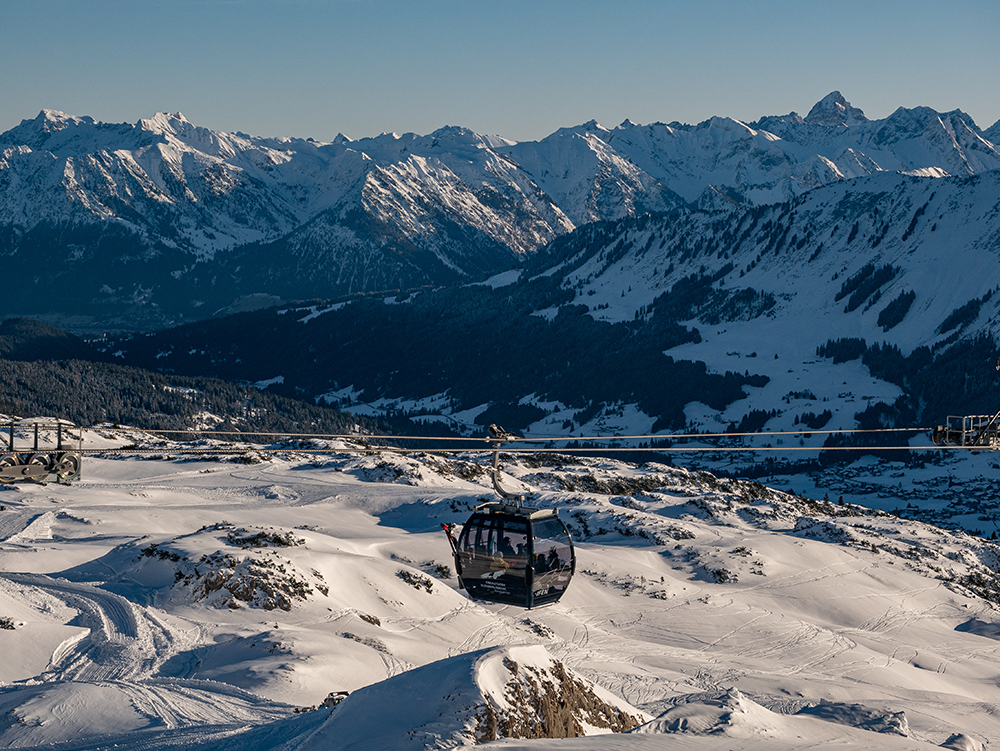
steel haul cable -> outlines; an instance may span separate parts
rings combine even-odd
[[[185,429],[174,430],[94,427],[88,429],[98,431],[134,431],[155,436],[196,436],[206,439],[227,437],[243,439],[243,445],[187,447],[171,446],[84,448],[82,454],[226,454],[254,452],[264,454],[292,453],[318,455],[383,452],[407,454],[432,454],[445,455],[475,453],[485,450],[474,444],[497,444],[497,440],[488,436],[459,437],[455,436],[432,436],[232,431]],[[542,453],[606,454],[613,453],[742,453],[769,452],[773,453],[843,451],[918,451],[964,449],[983,450],[981,446],[898,445],[888,446],[847,445],[839,446],[708,446],[666,445],[620,446],[621,441],[697,441],[707,439],[736,439],[790,436],[887,434],[929,432],[928,428],[904,428],[817,430],[665,434],[585,436],[512,437],[503,441],[502,451],[511,454]],[[320,447],[310,446],[246,445],[256,439],[280,438],[286,441],[346,441],[361,445]],[[445,448],[435,447],[426,448],[383,445],[399,441],[447,443],[466,443],[464,447]],[[605,442],[612,445],[587,447],[576,445],[552,446],[556,443],[581,443]],[[535,447],[513,447],[507,443],[549,444]]]

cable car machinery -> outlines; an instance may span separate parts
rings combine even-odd
[[[1000,411],[992,415],[984,415],[948,416],[944,425],[937,426],[932,432],[932,441],[937,445],[989,449],[995,450],[1000,449]],[[1000,371],[1000,357],[995,364],[995,369]]]
[[[936,445],[1000,450],[1000,411],[996,414],[987,415],[948,416],[944,425],[937,426],[932,433],[932,440]]]
[[[482,504],[476,507],[456,538],[454,524],[443,524],[453,555],[460,588],[464,588],[473,599],[515,605],[530,608],[553,603],[563,596],[575,570],[575,555],[570,534],[555,509],[539,509],[524,506],[525,496],[505,490],[500,483],[499,452],[504,443],[520,439],[495,425],[489,425],[489,435],[493,447],[492,478],[494,490],[501,500]]]
[[[62,420],[33,418],[16,421],[12,419],[9,423],[6,449],[0,448],[0,482],[12,483],[26,481],[41,483],[55,482],[68,485],[80,478],[82,430],[73,435],[72,424]],[[26,433],[33,437],[31,448],[18,447],[16,438]],[[55,430],[56,446],[40,444],[40,434],[43,430],[48,434],[47,438],[51,439],[51,432]]]

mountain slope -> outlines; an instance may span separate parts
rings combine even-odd
[[[695,213],[683,218],[619,224],[601,244],[562,244],[550,272],[599,320],[620,321],[652,320],[671,305],[682,323],[698,327],[700,337],[668,350],[670,356],[702,360],[716,373],[748,367],[770,379],[766,389],[752,392],[740,409],[774,410],[783,417],[770,424],[788,429],[803,407],[831,410],[840,417],[829,427],[851,427],[854,414],[879,402],[893,403],[904,386],[914,412],[899,418],[903,424],[934,425],[949,413],[996,412],[991,356],[998,318],[1000,231],[997,209],[1000,181],[997,171],[967,178],[928,179],[897,175],[879,175],[813,190],[789,204],[728,213]],[[721,429],[744,413],[689,415],[692,424]],[[853,342],[859,347],[849,356],[828,343]],[[800,392],[813,394],[803,404],[788,396]],[[919,382],[917,372],[933,372],[935,379]],[[859,371],[857,360],[863,356],[869,372]],[[862,394],[869,405],[849,406]]]
[[[501,738],[568,738],[632,730],[648,718],[641,711],[579,676],[555,659],[539,644],[466,653],[413,670],[366,688],[347,698],[321,728],[294,748],[304,751],[336,747],[344,750],[378,748],[386,750],[417,748],[422,743],[434,743],[437,748],[486,743]],[[393,723],[384,723],[385,708],[394,706]]]
[[[191,125],[182,115],[160,115],[132,126],[111,126],[47,111],[0,136],[0,252],[21,283],[4,302],[6,311],[78,313],[122,326],[130,316],[133,325],[187,317],[204,317],[242,297],[253,295],[307,297],[314,293],[299,288],[303,279],[314,279],[316,293],[322,295],[454,281],[500,269],[572,226],[562,212],[504,157],[491,150],[492,141],[460,129],[444,129],[426,137],[388,135],[359,144],[379,158],[379,162],[345,138],[329,144],[218,133]],[[54,270],[41,278],[34,270],[42,266]]]
[[[1000,288],[998,259],[1000,171],[976,176],[933,179],[886,173],[817,188],[786,204],[712,212],[694,211],[589,225],[550,244],[524,267],[483,284],[399,296],[344,299],[330,305],[281,308],[106,343],[126,362],[183,373],[265,381],[282,375],[281,388],[366,413],[405,410],[466,424],[496,422],[546,436],[570,433],[589,424],[592,431],[643,434],[664,429],[793,428],[804,418],[815,428],[934,427],[950,414],[995,412],[994,343]]]

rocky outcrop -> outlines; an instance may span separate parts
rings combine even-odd
[[[576,676],[559,661],[553,660],[548,664],[528,663],[522,666],[509,657],[504,657],[502,663],[510,675],[503,689],[502,702],[488,695],[478,716],[475,735],[478,742],[486,742],[502,738],[523,739],[580,737],[595,729],[616,733],[627,732],[642,723],[640,712],[630,713],[598,696],[593,685]]]
[[[405,751],[429,748],[446,749],[505,739],[561,738],[620,732],[625,732],[647,721],[649,717],[623,700],[578,675],[548,653],[544,647],[539,645],[496,648],[460,655],[416,668],[355,692],[339,704],[322,727],[301,742],[295,751],[309,751],[334,747],[346,751],[377,748],[386,751]]]

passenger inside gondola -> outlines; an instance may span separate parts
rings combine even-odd
[[[511,538],[508,536],[504,536],[501,543],[501,555],[505,556],[512,556],[516,555],[516,553],[511,542]]]

